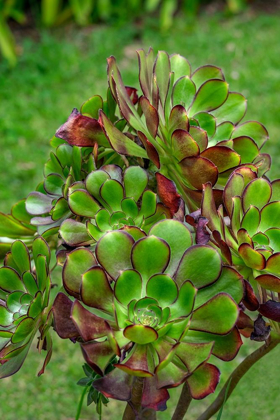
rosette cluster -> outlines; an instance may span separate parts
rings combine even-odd
[[[213,247],[192,244],[191,234],[184,224],[175,220],[164,220],[157,223],[150,229],[149,233],[138,240],[125,231],[117,230],[106,233],[97,243],[95,253],[86,248],[78,248],[68,254],[63,270],[63,280],[66,291],[76,299],[73,303],[65,294],[59,294],[54,305],[54,325],[59,335],[64,338],[79,338],[86,362],[102,377],[92,384],[107,397],[127,400],[131,399],[131,388],[134,377],[145,377],[142,406],[163,410],[168,396],[167,388],[178,386],[187,380],[193,398],[201,399],[214,391],[219,379],[219,369],[207,361],[212,354],[223,360],[231,360],[237,353],[242,342],[236,324],[239,314],[238,305],[243,298],[244,288],[242,277],[232,268],[223,266],[218,252]],[[116,356],[115,370],[104,376],[105,369]]]
[[[19,370],[25,359],[35,335],[39,330],[38,349],[43,349],[48,351],[42,370],[38,374],[43,373],[46,365],[51,357],[52,347],[52,342],[48,331],[52,323],[52,316],[50,315],[49,300],[49,295],[51,287],[50,272],[49,274],[50,251],[48,246],[42,237],[38,237],[33,241],[32,254],[23,242],[18,240],[14,242],[11,247],[11,251],[7,253],[4,262],[4,266],[0,268],[0,378],[12,375]]]
[[[257,178],[257,174],[249,168],[244,168],[234,171],[225,187],[223,195],[223,202],[226,213],[225,215],[222,206],[217,211],[214,202],[213,192],[210,184],[205,184],[202,205],[202,215],[208,219],[208,226],[212,231],[215,244],[219,249],[226,263],[236,266],[238,270],[252,285],[258,298],[260,305],[256,302],[253,309],[259,309],[260,313],[275,321],[280,321],[280,305],[278,301],[278,295],[280,288],[280,181],[276,180],[272,182],[264,178]]]

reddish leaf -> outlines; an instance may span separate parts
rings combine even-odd
[[[92,147],[96,143],[104,146],[108,146],[108,142],[98,121],[97,120],[83,115],[75,108],[74,108],[68,119],[56,132],[55,136],[62,139],[66,141],[73,146],[88,147]]]
[[[202,185],[207,182],[211,182],[212,186],[214,186],[218,178],[218,170],[216,166],[209,160],[200,156],[198,157],[191,157],[183,159],[179,164],[181,168],[183,174],[188,182],[195,188],[202,191]]]
[[[201,156],[206,158],[208,159],[216,165],[219,171],[219,172],[223,172],[227,170],[235,167],[239,165],[241,160],[239,155],[234,151],[228,147],[222,146],[215,146],[208,148],[201,153]]]
[[[128,374],[118,369],[115,369],[102,378],[98,379],[93,382],[93,387],[96,389],[108,398],[116,399],[122,401],[129,401],[131,398],[131,392],[133,379],[134,379],[132,375],[128,375]]]
[[[158,172],[156,173],[157,187],[157,192],[160,199],[165,206],[169,208],[172,216],[178,211],[180,205],[181,199],[180,195],[177,192],[174,182],[167,178],[163,175]]]
[[[169,132],[172,132],[177,129],[189,130],[189,122],[186,110],[182,105],[177,105],[172,108],[169,119]]]
[[[202,399],[214,392],[219,382],[220,377],[220,373],[219,369],[215,366],[209,363],[205,363],[194,372],[187,380],[191,394],[194,399]]]
[[[155,165],[159,170],[160,168],[160,160],[159,155],[156,149],[152,144],[147,138],[143,132],[139,131],[137,132],[138,136],[145,147],[148,157]]]
[[[272,301],[274,300],[270,300],[265,303],[266,304],[261,304],[259,308],[259,312],[264,316],[268,318],[277,322],[280,322],[280,302]]]
[[[178,129],[176,129],[172,134],[172,148],[174,156],[179,160],[181,160],[184,158],[194,156],[198,156],[200,151],[198,144],[195,141],[186,130]]]
[[[110,327],[108,323],[103,319],[97,316],[90,312],[81,305],[79,301],[76,301],[73,303],[71,317],[76,327],[84,341],[90,341],[102,337],[106,336],[109,331],[110,331]]]
[[[58,335],[63,339],[71,338],[75,338],[80,335],[71,317],[71,313],[73,302],[63,293],[58,293],[53,305],[52,309],[54,317],[54,328]]]
[[[89,364],[96,373],[102,376],[104,375],[104,372],[107,366],[109,365],[110,361],[114,355],[112,348],[108,341],[101,342],[83,343],[81,345],[82,352],[87,364]]]
[[[208,219],[204,217],[199,217],[198,222],[196,228],[196,244],[202,245],[206,245],[208,242],[210,238],[210,234],[207,230]]]
[[[140,99],[140,104],[146,120],[146,124],[149,131],[151,135],[155,138],[157,134],[159,123],[159,116],[157,111],[150,103],[148,99],[144,96],[143,95]]]
[[[163,411],[167,409],[166,401],[170,398],[169,394],[167,390],[163,388],[158,390],[157,385],[156,378],[154,377],[150,377],[152,378],[146,378],[144,379],[144,383],[142,399],[142,407],[149,409],[151,409],[157,411]]]
[[[244,279],[243,281],[244,283],[245,292],[243,300],[243,302],[247,309],[251,311],[256,311],[259,307],[259,302],[256,296],[252,287],[248,281]]]
[[[225,241],[221,238],[221,235],[217,230],[213,231],[213,236],[219,247],[221,251],[222,255],[230,265],[232,265],[232,261],[231,252],[229,247]]]
[[[133,87],[127,86],[125,86],[126,91],[128,95],[132,101],[132,102],[134,105],[138,102],[138,98],[137,89]]]

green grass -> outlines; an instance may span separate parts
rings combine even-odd
[[[167,34],[160,33],[155,22],[151,20],[142,29],[136,26],[114,27],[94,27],[79,31],[74,28],[64,28],[40,33],[40,43],[27,38],[19,40],[23,53],[16,68],[10,71],[5,63],[0,63],[0,137],[1,153],[0,210],[8,212],[12,204],[29,193],[42,178],[42,168],[50,150],[48,141],[58,126],[65,121],[73,107],[79,107],[83,101],[94,94],[104,94],[106,87],[106,57],[112,54],[116,55],[127,85],[137,83],[137,60],[134,52],[136,48],[153,46],[155,50],[164,49],[170,53],[177,52],[187,57],[195,68],[206,63],[215,64],[223,68],[231,90],[242,92],[248,99],[248,111],[247,118],[259,120],[267,126],[271,137],[264,150],[272,154],[274,164],[271,174],[272,179],[279,175],[280,156],[277,135],[280,131],[279,92],[280,69],[279,40],[280,35],[279,16],[247,14],[227,20],[217,16],[203,16],[195,22],[179,20]],[[33,349],[20,373],[0,383],[1,396],[0,418],[4,420],[67,420],[74,419],[81,388],[75,385],[82,375],[82,359],[77,345],[56,339],[53,358],[44,376],[35,379],[35,374],[39,369],[40,358]],[[224,408],[222,420],[279,420],[278,401],[280,381],[277,367],[279,363],[279,350],[275,349],[263,362],[256,365],[244,378]],[[241,357],[255,347],[255,343],[248,343],[237,360],[223,365],[222,384]],[[118,402],[111,402],[104,416],[105,420],[119,420],[121,416]],[[192,403],[188,420],[193,420],[212,399],[212,396],[202,402]],[[172,408],[178,396],[178,390],[173,390],[168,412],[159,414],[159,419],[170,420]],[[92,406],[82,411],[82,420],[97,420]]]

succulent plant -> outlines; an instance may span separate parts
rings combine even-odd
[[[174,181],[191,210],[200,206],[202,184],[209,182],[216,186],[215,195],[217,202],[221,201],[221,190],[233,169],[241,165],[251,163],[261,176],[270,168],[270,155],[259,153],[268,136],[267,131],[263,125],[255,121],[240,123],[246,112],[246,99],[240,93],[230,92],[221,69],[215,66],[202,66],[192,72],[189,62],[183,57],[177,54],[169,56],[166,52],[160,50],[154,63],[154,50],[150,49],[146,56],[143,50],[137,51],[139,60],[139,79],[143,95],[139,100],[136,107],[128,96],[114,57],[108,58],[108,71],[109,85],[122,115],[130,125],[130,133],[140,140],[150,159],[163,174]],[[117,129],[102,111],[100,111],[100,122],[113,148],[119,153],[128,155],[132,154],[133,140]]]
[[[142,238],[149,229],[151,225],[164,218],[171,217],[171,210],[158,202],[157,194],[150,190],[146,189],[148,182],[148,175],[146,171],[138,166],[130,166],[124,172],[119,166],[113,165],[105,165],[98,170],[91,172],[87,177],[84,183],[76,183],[69,189],[68,204],[72,212],[80,221],[73,219],[68,219],[63,222],[60,229],[60,234],[64,242],[70,246],[76,246],[90,244],[97,241],[108,231],[122,228],[127,231],[136,239]],[[178,194],[174,194],[174,198],[177,202],[179,207]]]
[[[161,220],[152,227],[148,235],[136,240],[127,232],[120,230],[108,232],[97,243],[95,255],[88,249],[80,248],[68,253],[63,270],[63,281],[66,291],[77,299],[72,303],[65,295],[59,294],[54,305],[54,317],[55,327],[61,337],[82,337],[81,346],[86,362],[101,376],[113,357],[117,356],[118,360],[113,371],[94,382],[93,386],[110,398],[130,399],[133,376],[145,377],[142,405],[155,409],[164,409],[168,393],[165,388],[177,386],[187,380],[193,397],[200,399],[214,391],[219,379],[219,370],[207,361],[212,353],[223,360],[231,360],[236,354],[242,342],[235,326],[239,312],[238,304],[243,298],[243,282],[241,276],[231,267],[223,267],[218,252],[209,246],[192,245],[192,236],[184,224],[175,220]],[[61,314],[67,314],[68,319],[64,319]]]
[[[43,367],[39,373],[43,373],[46,365],[50,359],[52,350],[52,343],[50,335],[48,331],[52,321],[49,304],[49,295],[51,286],[51,282],[49,273],[50,251],[48,246],[43,238],[38,237],[32,242],[32,254],[21,240],[14,241],[11,247],[11,251],[7,253],[4,262],[4,266],[0,268],[0,358],[0,379],[14,374],[19,370],[25,359],[37,331],[41,334],[38,341],[38,350],[42,349],[47,350],[47,355]],[[34,268],[31,259],[31,257],[34,262]]]
[[[234,265],[238,270],[252,285],[261,305],[259,309],[260,313],[272,319],[280,321],[280,305],[277,301],[280,288],[280,180],[270,181],[264,178],[257,178],[255,173],[249,168],[241,168],[243,169],[234,171],[225,187],[223,195],[223,202],[226,213],[225,215],[222,206],[217,211],[215,207],[212,189],[208,182],[204,187],[204,193],[202,203],[202,215],[209,220],[207,225],[212,232],[214,244],[219,248],[222,255],[227,264]],[[253,309],[258,309],[258,302]],[[272,301],[267,302],[270,296]]]

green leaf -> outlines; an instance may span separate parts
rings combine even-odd
[[[126,217],[130,217],[133,219],[137,217],[139,212],[138,207],[136,203],[133,198],[124,198],[121,203],[121,207],[122,211],[126,214]]]
[[[91,172],[87,177],[85,182],[86,186],[86,187],[89,192],[94,198],[99,199],[100,197],[100,189],[102,185],[106,180],[110,178],[108,173],[103,170],[98,170]]]
[[[254,235],[257,232],[260,221],[260,215],[259,211],[256,207],[252,206],[250,206],[243,218],[241,223],[241,227],[247,231],[250,236]]]
[[[66,219],[62,224],[60,228],[59,232],[62,238],[65,243],[71,246],[86,245],[92,243],[92,240],[87,231],[86,225],[84,224],[71,219]]]
[[[170,306],[171,315],[171,319],[179,318],[182,317],[186,317],[192,312],[194,304],[195,297],[197,292],[197,290],[190,281],[185,281],[182,285],[179,291],[178,299],[177,300],[174,304]]]
[[[182,223],[178,221],[170,219],[171,220],[164,220],[159,222],[152,227],[148,235],[153,235],[158,237],[166,241],[170,248],[170,261],[168,266],[166,270],[166,273],[173,276],[184,253],[186,249],[192,245],[192,238],[190,232],[186,226]]]
[[[269,242],[270,247],[275,251],[273,252],[280,252],[280,229],[276,228],[272,228],[265,231],[265,234],[269,239],[270,244]]]
[[[176,282],[180,285],[187,279],[191,281],[196,288],[200,288],[210,284],[217,280],[220,275],[222,267],[221,259],[217,251],[212,248],[212,247],[204,245],[196,245],[191,247],[187,250],[183,256],[177,271],[175,278]]]
[[[11,250],[13,259],[20,271],[20,273],[23,273],[30,270],[30,257],[29,252],[27,247],[22,241],[18,240],[12,243]]]
[[[254,249],[247,243],[242,243],[244,244],[241,244],[238,250],[239,253],[242,258],[247,266],[254,269],[258,270],[262,270],[265,268],[266,262],[264,256],[260,253]]]
[[[137,271],[133,270],[124,270],[120,275],[117,280],[115,285],[114,290],[115,295],[119,302],[126,306],[134,299],[140,299],[142,291],[142,280],[140,275]]]
[[[270,228],[274,227],[275,228],[280,228],[280,202],[271,202],[273,203],[268,203],[266,206],[265,205],[261,211],[261,219],[260,228],[259,226],[260,231],[265,231]]]
[[[63,268],[63,283],[65,288],[68,293],[76,297],[79,297],[82,278],[82,275],[97,263],[94,255],[87,249],[81,248],[73,251],[67,254],[66,261]]]
[[[159,304],[163,308],[170,305],[177,299],[178,293],[178,289],[176,284],[173,279],[169,276],[165,274],[156,274],[151,277],[147,283],[146,288],[146,294],[151,297],[157,300]]]
[[[97,119],[98,119],[98,115],[99,109],[102,109],[103,107],[103,101],[100,95],[95,95],[89,99],[85,102],[83,104],[81,107],[81,112],[82,114],[86,114],[91,117]]]
[[[148,326],[140,325],[133,325],[125,328],[124,332],[124,336],[131,341],[138,344],[144,345],[148,344],[157,340],[158,336],[157,332],[152,328]]]
[[[189,115],[192,116],[197,113],[202,111],[206,112],[213,111],[224,103],[227,98],[228,94],[228,85],[226,82],[219,80],[210,80],[201,85],[195,96],[192,104],[189,110]]]
[[[239,137],[238,137],[233,140],[233,147],[236,152],[241,156],[241,164],[249,163],[254,161],[254,160],[259,154],[259,149],[257,145],[254,140],[249,137],[243,136]]]
[[[112,312],[112,303],[113,293],[109,283],[106,275],[102,268],[97,266],[91,268],[82,275],[82,279],[81,288],[80,292],[82,301],[87,305],[91,307],[100,309],[108,312]]]
[[[24,285],[23,284],[17,272],[13,269],[9,267],[1,267],[0,270],[0,288],[7,292],[20,291],[25,291]]]
[[[164,51],[159,51],[155,62],[154,72],[156,77],[156,81],[159,89],[159,95],[161,103],[163,107],[164,108],[168,90],[169,84],[169,78],[171,69],[170,62],[168,54]]]
[[[100,194],[103,200],[110,206],[111,210],[115,212],[121,210],[121,202],[124,197],[124,193],[122,185],[117,181],[115,180],[106,180],[103,184],[100,190]]]
[[[40,192],[34,192],[30,194],[29,195],[26,200],[26,208],[28,212],[29,213],[33,215],[40,215],[49,213],[52,208],[52,203],[53,199],[50,197]]]
[[[228,294],[224,293],[220,293],[194,311],[191,322],[190,329],[198,331],[208,332],[214,334],[226,334],[230,332],[234,326],[238,318],[239,312],[238,306],[234,301]]]
[[[140,167],[136,166],[131,166],[125,170],[124,175],[124,181],[125,197],[131,197],[137,202],[143,193],[148,183],[148,176],[146,171]]]
[[[5,308],[4,306],[0,306],[0,326],[5,327],[9,327],[13,322],[13,313],[12,313]]]
[[[254,121],[249,121],[237,126],[236,126],[234,130],[232,135],[232,139],[242,136],[248,136],[252,138],[257,144],[259,148],[262,147],[268,138],[268,133],[266,129],[261,123]]]
[[[50,249],[46,241],[41,237],[36,237],[33,242],[32,247],[33,253],[33,257],[36,264],[37,257],[40,255],[44,255],[46,258],[47,264],[49,264],[51,256],[50,253]]]
[[[234,268],[230,267],[223,267],[221,274],[217,281],[213,284],[208,287],[203,288],[197,291],[197,295],[195,301],[195,308],[197,308],[218,294],[225,291],[230,295],[237,304],[239,304],[243,298],[244,292],[244,288],[243,284],[242,277]]]
[[[242,203],[245,212],[252,205],[256,207],[260,210],[269,202],[272,192],[271,186],[269,182],[263,178],[257,178],[250,182],[246,187],[242,196]]]
[[[60,175],[56,174],[49,174],[45,179],[44,184],[44,188],[48,194],[54,195],[61,196],[62,192],[62,188],[64,184],[64,180]]]
[[[97,212],[100,208],[99,204],[92,197],[89,193],[83,190],[77,190],[70,194],[68,199],[69,205],[73,213],[77,214],[77,215],[85,217],[94,218]]]
[[[104,235],[98,242],[96,248],[96,255],[99,262],[105,269],[112,278],[116,279],[122,271],[132,268],[131,261],[131,252],[134,241],[130,235],[123,231],[112,231]]]
[[[155,274],[164,272],[169,262],[170,256],[170,249],[168,245],[165,241],[154,236],[150,236],[139,240],[135,244],[132,250],[132,262],[133,266],[142,276],[143,281],[144,285],[150,277]]]
[[[242,94],[234,92],[229,92],[227,99],[221,107],[214,111],[214,114],[220,124],[223,122],[229,121],[233,123],[233,124],[237,124],[244,116],[246,112],[247,106],[247,100]],[[229,137],[224,137],[227,138]]]
[[[172,97],[172,102],[173,106],[180,105],[181,105],[187,109],[191,104],[193,100],[194,96],[196,92],[196,88],[189,76],[184,76],[177,80],[173,88]]]
[[[116,128],[101,110],[100,112],[100,118],[103,128],[110,143],[113,149],[120,154],[127,155],[131,155],[137,157],[147,158],[147,154],[146,151],[131,140]]]
[[[197,91],[198,90],[200,86],[210,79],[215,79],[224,80],[224,76],[222,70],[218,67],[211,65],[204,65],[206,66],[202,66],[195,70],[191,77],[192,81],[195,83],[196,87]]]
[[[171,71],[174,72],[174,80],[178,80],[180,78],[184,76],[190,76],[191,72],[191,67],[187,59],[184,57],[178,54],[173,54],[169,57],[170,59]]]
[[[17,327],[16,330],[13,335],[12,340],[13,343],[18,343],[25,339],[33,332],[33,328],[35,324],[35,322],[33,318],[29,318],[29,317],[22,320]]]
[[[201,128],[206,131],[209,137],[212,137],[214,134],[216,130],[216,118],[211,114],[207,112],[201,112],[197,114],[195,114],[194,118],[198,121],[200,128]]]

